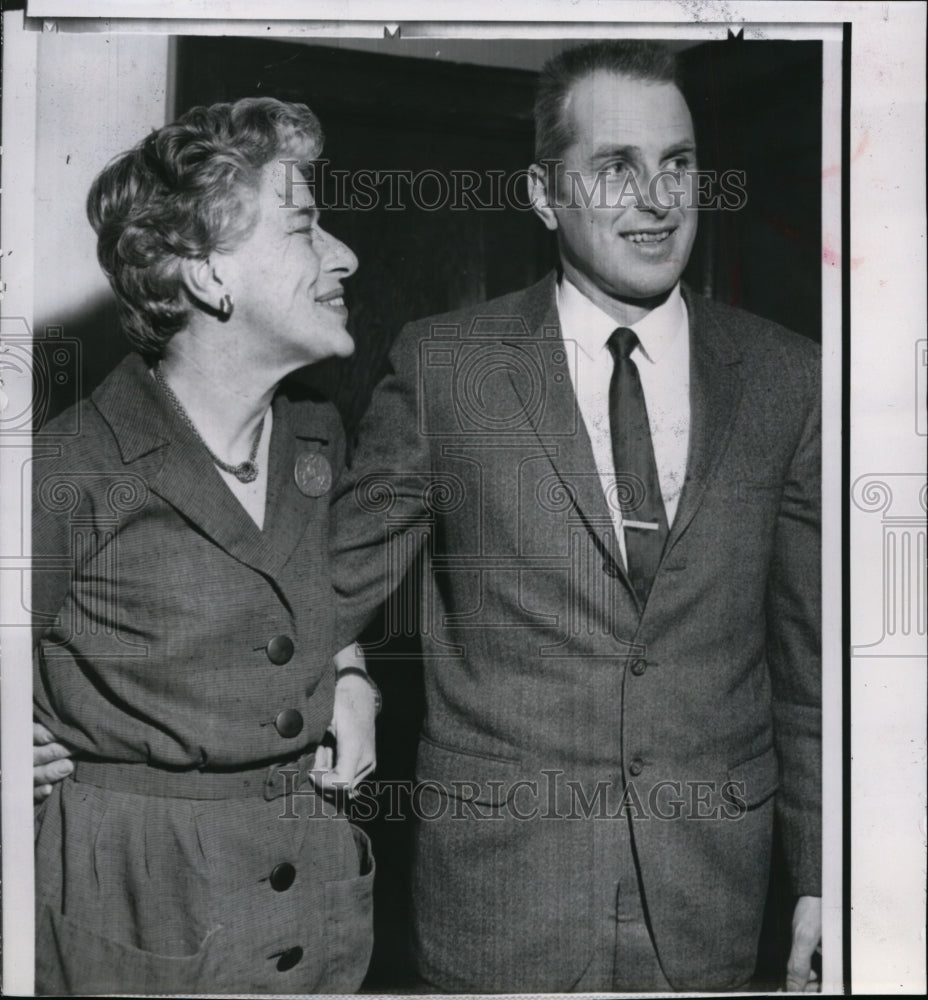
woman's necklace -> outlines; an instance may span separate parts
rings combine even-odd
[[[159,361],[153,370],[154,378],[178,414],[186,425],[193,433],[207,451],[214,463],[222,470],[232,475],[242,483],[249,483],[255,481],[258,475],[258,468],[256,458],[264,425],[264,418],[256,429],[253,444],[248,459],[236,465],[224,462],[213,453],[202,437],[180,401],[165,379]]]

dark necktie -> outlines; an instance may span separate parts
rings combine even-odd
[[[618,328],[610,337],[608,345],[614,359],[614,367],[609,389],[609,406],[613,455],[619,499],[623,516],[628,575],[642,605],[646,602],[661,556],[668,532],[666,516],[654,454],[646,405],[637,367],[630,356],[639,341],[632,329]]]

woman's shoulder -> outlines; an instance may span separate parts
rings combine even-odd
[[[117,490],[122,496],[129,483],[134,491],[142,487],[137,472],[126,467],[125,441],[121,442],[112,411],[99,402],[120,392],[127,393],[133,380],[138,378],[137,366],[144,372],[142,361],[126,359],[91,393],[35,429],[33,434],[32,487],[34,529],[40,533],[47,524],[76,516],[93,516],[96,511],[107,509]],[[127,426],[132,422],[127,415]]]

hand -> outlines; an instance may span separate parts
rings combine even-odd
[[[821,940],[822,922],[821,897],[801,896],[797,901],[794,911],[792,923],[792,946],[787,966],[786,987],[787,992],[819,992],[821,986],[811,965],[813,953],[819,948]]]
[[[45,800],[52,792],[52,785],[70,775],[75,767],[69,759],[71,751],[61,744],[56,742],[53,734],[41,723],[33,722],[33,752],[34,802],[37,804]]]
[[[330,747],[320,746],[316,752],[312,778],[313,782],[321,792],[344,792],[350,797],[355,794],[358,783],[373,771],[376,765],[375,734],[376,696],[362,677],[349,675],[336,682],[333,716],[329,729],[338,742],[335,754]],[[353,643],[335,656],[336,670],[349,666],[365,669],[364,656],[360,648]]]

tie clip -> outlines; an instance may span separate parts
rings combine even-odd
[[[647,530],[659,530],[660,526],[658,522],[647,522],[631,520],[622,518],[623,527]]]

